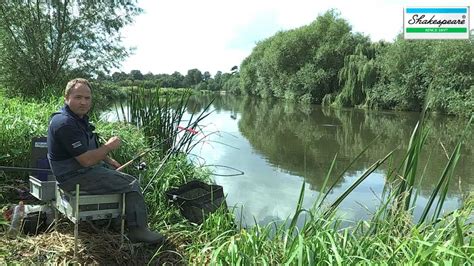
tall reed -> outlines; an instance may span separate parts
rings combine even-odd
[[[160,90],[149,90],[141,88],[134,88],[129,92],[129,96],[127,102],[119,102],[121,114],[116,115],[121,118],[121,120],[132,124],[143,130],[149,142],[149,146],[165,152],[173,148],[176,151],[184,151],[189,152],[193,140],[200,131],[200,127],[199,123],[209,115],[209,109],[212,103],[212,100],[201,113],[196,116],[193,113],[188,121],[182,120],[186,112],[191,94],[189,90],[185,91],[179,95],[164,93]],[[177,135],[182,132],[181,136]]]

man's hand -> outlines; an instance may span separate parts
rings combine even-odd
[[[112,137],[103,145],[106,146],[109,151],[115,150],[116,149],[120,146],[121,142],[120,138],[116,136]]]
[[[110,138],[106,143],[98,148],[99,149],[89,150],[79,155],[74,158],[84,167],[88,167],[96,164],[103,160],[106,160],[107,156],[107,154],[113,150],[117,149],[120,145],[121,143],[120,138],[115,136],[115,137]],[[117,164],[120,168],[120,164],[115,161],[116,162],[112,164],[115,168]]]
[[[116,169],[120,167],[122,165],[119,163],[115,160],[109,157],[107,157],[105,161]]]

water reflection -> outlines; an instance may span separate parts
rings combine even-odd
[[[366,169],[373,163],[395,149],[395,155],[391,161],[383,165],[365,181],[341,204],[340,213],[349,219],[359,219],[367,217],[368,213],[359,205],[364,205],[368,211],[373,210],[378,202],[374,195],[380,194],[385,183],[385,174],[387,170],[399,165],[406,148],[419,114],[404,112],[384,112],[347,109],[323,109],[317,106],[300,106],[296,104],[227,96],[216,98],[213,107],[216,111],[209,119],[215,130],[232,134],[216,134],[197,148],[194,152],[205,158],[207,164],[221,164],[237,168],[245,172],[245,175],[236,177],[215,177],[217,183],[223,185],[228,197],[228,203],[238,205],[237,215],[243,214],[245,222],[253,224],[253,217],[261,223],[285,218],[293,213],[303,180],[308,184],[304,206],[310,207],[320,190],[332,160],[337,153],[337,158],[332,178],[344,170],[350,162],[368,145],[374,141],[370,147],[349,169],[338,183],[329,200],[340,194]],[[450,154],[461,132],[467,121],[443,116],[436,116],[429,119],[427,125],[431,131],[420,162],[420,173],[425,172],[419,184],[420,199],[415,214],[422,209],[421,205],[430,195],[438,180],[447,161],[446,154]],[[474,176],[473,155],[474,142],[472,133],[462,150],[462,155],[449,188],[445,209],[452,209],[459,205],[462,197],[474,188]],[[202,96],[191,99],[189,107],[189,112],[199,112],[215,96]],[[227,145],[220,145],[216,142],[222,142]]]

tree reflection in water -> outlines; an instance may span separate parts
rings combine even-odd
[[[218,97],[213,104],[217,114],[225,113],[227,115],[209,119],[229,120],[218,123],[237,123],[239,137],[248,142],[250,153],[245,155],[245,147],[239,151],[232,151],[232,158],[227,161],[231,167],[246,169],[245,173],[253,178],[244,185],[242,180],[238,185],[256,190],[259,185],[269,190],[273,184],[263,182],[264,177],[271,180],[271,175],[275,173],[273,186],[280,182],[275,169],[289,180],[292,176],[301,177],[310,185],[310,190],[316,192],[320,190],[333,157],[338,154],[332,178],[341,173],[358,154],[378,136],[378,138],[360,158],[353,164],[335,187],[343,189],[356,177],[375,161],[382,158],[392,150],[397,149],[392,160],[380,167],[372,179],[371,188],[362,186],[357,193],[362,194],[380,190],[384,183],[384,175],[389,168],[400,164],[419,114],[412,112],[373,111],[350,109],[332,109],[315,106],[227,95]],[[422,197],[429,197],[447,161],[447,154],[451,153],[467,120],[450,117],[431,115],[426,124],[430,130],[428,139],[423,151],[419,165],[420,172],[425,172],[418,188]],[[474,164],[468,162],[474,161],[474,134],[471,133],[462,149],[462,154],[449,188],[447,196],[458,205],[462,195],[474,190]],[[208,95],[192,98],[189,111],[198,112],[215,96]],[[238,202],[253,204],[251,199],[241,199],[247,195],[239,192]],[[225,147],[215,146],[214,151],[225,157]],[[235,181],[218,179],[230,186],[236,185]],[[294,183],[301,184],[298,178],[294,178]],[[273,171],[262,169],[266,167],[274,169]],[[262,218],[274,215],[266,213]],[[256,163],[260,158],[265,163]],[[226,132],[226,127],[218,129]],[[256,156],[253,160],[247,156]],[[363,197],[356,200],[364,201]],[[231,143],[238,146],[240,143]],[[295,205],[296,201],[289,203]]]

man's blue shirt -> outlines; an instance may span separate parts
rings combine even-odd
[[[52,115],[48,129],[48,136],[47,140],[48,146],[48,156],[53,172],[57,177],[82,168],[75,158],[89,150],[97,148],[96,140],[93,131],[95,128],[89,123],[89,119],[87,115],[82,118],[78,117],[66,104],[57,112]]]

